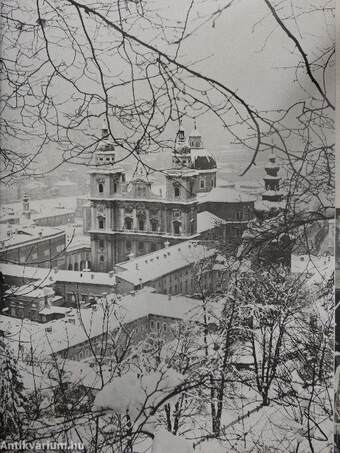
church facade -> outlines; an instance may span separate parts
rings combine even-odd
[[[201,135],[196,126],[186,139],[183,128],[178,131],[172,156],[172,168],[165,172],[165,195],[158,194],[153,191],[152,182],[148,177],[142,163],[138,162],[134,175],[127,181],[125,171],[115,165],[115,152],[113,144],[108,140],[108,129],[105,125],[102,130],[102,143],[95,156],[95,164],[90,171],[90,207],[91,269],[100,272],[110,272],[114,265],[157,250],[166,246],[193,239],[198,239],[197,215],[200,210],[200,197],[212,192],[216,186],[216,177],[217,167],[214,158],[204,149]],[[253,201],[249,201],[248,214],[251,219]]]

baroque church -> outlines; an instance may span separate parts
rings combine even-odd
[[[227,238],[237,246],[248,223],[253,218],[254,198],[246,194],[240,193],[231,188],[222,188],[216,187],[217,166],[214,157],[204,148],[202,137],[195,123],[192,132],[186,137],[184,129],[180,127],[177,133],[172,154],[172,164],[170,169],[164,172],[165,186],[164,195],[153,190],[153,183],[148,177],[143,164],[139,161],[131,179],[127,180],[124,169],[115,165],[115,148],[108,138],[109,134],[107,126],[103,126],[101,144],[95,154],[95,163],[90,171],[90,210],[91,266],[93,271],[110,272],[114,265],[176,243],[200,238],[199,213],[204,211],[218,217],[225,226]]]

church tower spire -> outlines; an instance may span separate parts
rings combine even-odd
[[[102,125],[101,134],[101,142],[98,149],[95,154],[95,162],[96,166],[113,166],[115,162],[115,151],[114,146],[110,138],[109,129],[106,118],[105,118]]]

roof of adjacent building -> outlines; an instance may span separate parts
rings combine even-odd
[[[4,276],[19,277],[34,280],[39,280],[39,286],[43,285],[51,285],[56,282],[85,283],[95,285],[115,286],[115,278],[113,274],[99,272],[83,271],[76,271],[33,267],[10,264],[6,264],[0,263],[0,269]]]
[[[138,257],[126,262],[117,264],[118,270],[117,277],[135,285],[144,284],[152,281],[177,270],[193,264],[205,258],[211,257],[216,253],[215,249],[205,246],[194,241],[185,241],[178,244],[161,249],[143,256]]]
[[[251,202],[255,202],[256,197],[240,191],[231,188],[225,187],[217,187],[208,192],[202,192],[197,194],[197,197],[200,203],[207,202],[230,203]]]
[[[217,227],[227,223],[225,220],[213,214],[208,211],[204,211],[197,214],[197,233],[201,233],[205,231],[210,230]]]
[[[0,224],[0,239],[1,243],[0,252],[12,248],[10,247],[15,247],[50,238],[51,237],[59,235],[65,235],[64,231],[60,229],[52,227],[42,227],[34,225],[8,225]]]
[[[31,350],[36,358],[53,353],[59,352],[82,343],[107,331],[111,331],[129,322],[151,315],[170,318],[176,320],[190,319],[200,312],[200,301],[183,296],[174,296],[169,300],[168,296],[156,293],[150,288],[145,288],[132,295],[121,297],[113,296],[98,302],[96,306],[87,308],[73,309],[68,312],[64,318],[48,322],[43,324],[24,319],[24,320],[7,316],[0,315],[0,331],[10,334],[8,341],[15,349],[20,347],[24,355],[30,354]]]

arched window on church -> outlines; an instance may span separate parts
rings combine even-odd
[[[125,220],[125,227],[127,230],[131,230],[132,228],[133,221],[132,220],[130,217],[126,217]]]
[[[98,220],[98,225],[99,229],[104,229],[105,225],[105,219],[102,217],[101,216]]]
[[[180,187],[177,185],[175,185],[174,188],[174,193],[175,197],[179,197],[180,195]]]
[[[104,189],[103,183],[99,183],[98,186],[98,191],[99,193],[103,193],[103,189]]]
[[[143,231],[145,227],[145,222],[144,218],[141,218],[141,216],[138,220],[138,229],[141,231]]]
[[[174,221],[173,224],[174,234],[177,235],[181,234],[181,223],[178,221]]]
[[[157,230],[158,225],[158,221],[154,219],[153,218],[150,222],[151,226],[151,230],[154,232],[158,231]]]

